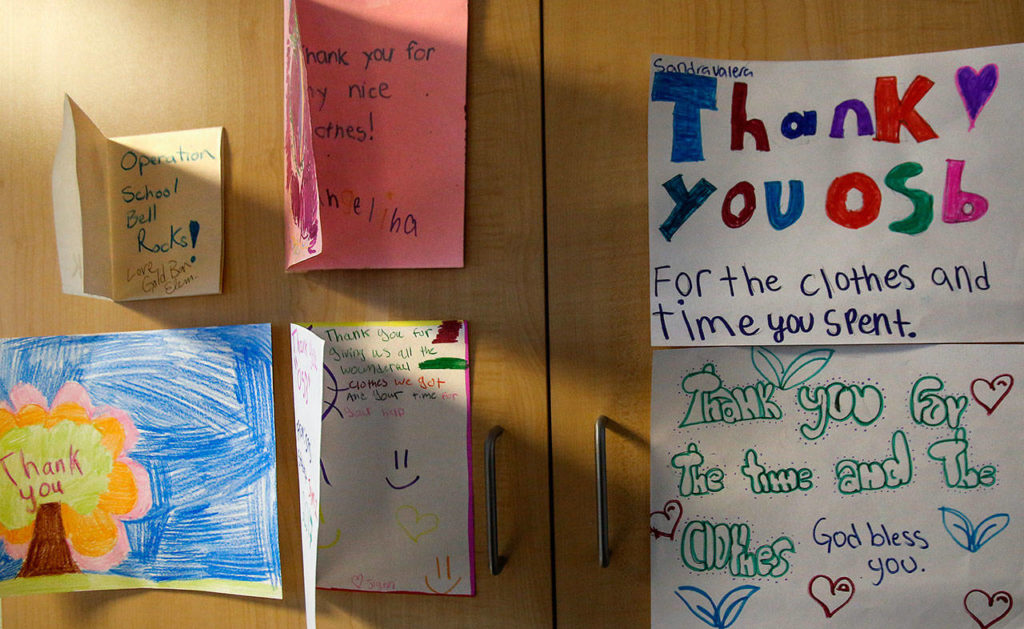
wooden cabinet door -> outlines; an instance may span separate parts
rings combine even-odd
[[[556,611],[558,627],[641,627],[649,624],[649,419],[651,362],[647,230],[647,110],[651,53],[726,59],[816,59],[882,56],[1010,43],[1024,41],[1024,5],[1017,1],[951,3],[917,0],[907,2],[826,0],[758,1],[672,0],[632,3],[609,0],[566,0],[544,3],[544,67],[551,409]],[[594,421],[603,413],[613,421],[606,435],[611,557],[607,569],[598,566],[594,478]]]
[[[410,320],[465,318],[470,327],[477,592],[474,598],[341,592],[318,593],[319,627],[544,627],[552,625],[549,531],[539,4],[523,0],[470,3],[466,252],[465,269],[284,273],[282,0],[100,2],[5,3],[0,24],[0,230],[4,262],[0,280],[0,336],[11,337],[267,322],[273,324],[280,544],[284,584],[284,601],[173,591],[115,591],[17,597],[3,600],[4,621],[10,627],[304,627],[295,450],[287,324],[294,321]],[[50,195],[50,172],[59,135],[65,91],[77,101],[105,133],[112,136],[212,126],[226,127],[224,294],[119,304],[61,294]],[[482,444],[489,429],[498,423],[506,428],[496,451],[500,550],[510,558],[502,574],[494,578],[487,570]]]

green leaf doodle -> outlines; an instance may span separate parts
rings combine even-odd
[[[813,378],[825,368],[833,355],[835,350],[827,349],[817,349],[809,350],[799,355],[787,366],[769,349],[764,347],[752,347],[751,352],[752,362],[755,369],[765,380],[783,390],[787,390],[803,384]]]

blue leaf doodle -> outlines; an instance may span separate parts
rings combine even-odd
[[[942,514],[943,524],[947,532],[956,544],[968,551],[973,553],[978,551],[985,544],[1001,532],[1009,525],[1010,519],[1009,515],[1005,513],[999,513],[988,516],[976,526],[971,521],[965,514],[955,509],[947,507],[938,507]]]
[[[743,585],[735,588],[724,595],[718,604],[703,590],[694,586],[679,586],[674,593],[680,598],[687,607],[699,620],[716,629],[725,629],[733,625],[739,617],[746,603],[752,595],[760,589],[757,585]],[[710,608],[703,605],[706,601]]]

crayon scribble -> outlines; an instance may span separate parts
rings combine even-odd
[[[431,343],[436,344],[441,344],[454,343],[458,342],[458,338],[462,327],[462,322],[458,320],[452,320],[450,321],[444,321],[439,328],[436,336]]]

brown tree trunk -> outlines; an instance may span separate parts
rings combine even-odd
[[[19,577],[25,577],[77,573],[81,572],[71,556],[61,515],[60,503],[45,503],[39,506],[27,555],[18,574]]]

